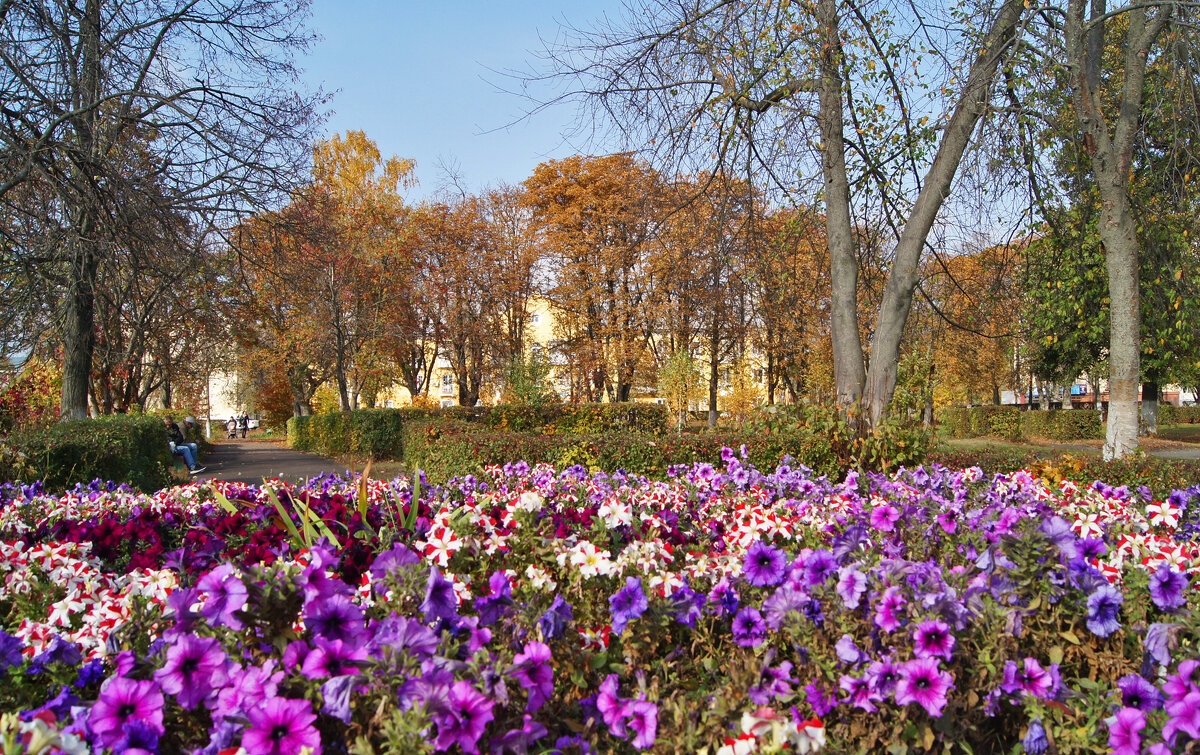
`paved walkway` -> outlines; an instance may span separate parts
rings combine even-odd
[[[254,483],[261,483],[263,479],[277,477],[287,481],[296,482],[327,472],[344,472],[345,468],[328,458],[293,450],[280,443],[250,440],[221,440],[216,442],[214,451],[205,457],[201,463],[208,469],[192,479],[216,479]]]

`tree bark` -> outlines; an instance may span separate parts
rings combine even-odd
[[[845,161],[844,142],[843,83],[841,75],[842,56],[838,21],[837,0],[818,0],[817,9],[820,44],[818,96],[819,102],[818,118],[824,150],[822,163],[826,210],[825,221],[831,279],[831,304],[830,325],[837,401],[845,410],[855,406],[862,396],[865,376],[865,368],[858,319],[857,284],[858,265],[854,250],[853,226],[850,211],[849,182]]]
[[[870,362],[862,400],[872,427],[880,422],[894,394],[896,384],[900,344],[919,274],[920,258],[928,235],[951,186],[959,164],[973,132],[988,103],[988,90],[1004,50],[1012,43],[1016,27],[1025,8],[1025,0],[1007,0],[1000,9],[971,67],[963,93],[948,122],[931,167],[926,174],[912,210],[897,242],[895,258],[880,307],[870,350]]]

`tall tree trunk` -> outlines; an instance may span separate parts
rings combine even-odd
[[[1108,423],[1103,455],[1106,461],[1125,457],[1137,450],[1139,425],[1138,390],[1140,374],[1140,327],[1139,264],[1140,244],[1136,234],[1136,220],[1130,208],[1129,189],[1134,144],[1139,129],[1148,54],[1170,18],[1173,10],[1169,5],[1159,6],[1152,18],[1144,6],[1129,11],[1120,99],[1115,122],[1111,126],[1104,114],[1099,82],[1105,31],[1105,3],[1101,0],[1092,0],[1090,22],[1087,0],[1069,0],[1066,22],[1067,60],[1071,75],[1072,101],[1100,198],[1099,234],[1105,255],[1110,301],[1109,389]]]
[[[849,182],[846,169],[844,145],[843,83],[841,74],[842,56],[838,18],[837,0],[818,0],[817,9],[821,48],[818,89],[819,105],[818,119],[824,148],[822,165],[826,209],[825,220],[831,278],[831,335],[836,392],[839,405],[847,409],[857,404],[863,393],[865,368],[858,319],[857,273],[858,265],[854,250],[853,226],[850,211]]]
[[[896,246],[894,261],[879,310],[875,332],[872,338],[863,401],[870,424],[874,427],[881,420],[895,392],[900,344],[918,279],[921,255],[928,235],[951,186],[962,157],[978,121],[987,108],[989,87],[1004,51],[1013,41],[1016,27],[1025,8],[1025,0],[1007,0],[1000,9],[970,69],[963,93],[946,125],[943,136]]]
[[[1039,398],[1039,409],[1043,411],[1049,411],[1051,407],[1050,404],[1050,397],[1048,391],[1048,384],[1040,380],[1037,383]]]
[[[73,170],[74,188],[74,231],[72,263],[69,271],[63,322],[63,371],[60,398],[60,420],[65,421],[86,418],[92,360],[95,344],[95,287],[99,262],[99,211],[91,194],[92,181],[85,164],[95,156],[97,136],[95,132],[99,114],[97,109],[101,90],[101,58],[100,43],[101,25],[100,0],[87,0],[80,27],[82,55],[79,100],[85,109],[75,120],[78,156]]]

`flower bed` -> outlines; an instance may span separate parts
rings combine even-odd
[[[1087,752],[1181,752],[1200,737],[1200,667],[1191,578],[1199,560],[1200,485],[1157,501],[1127,489],[1065,482],[1052,488],[1024,472],[984,480],[978,469],[935,469],[833,482],[784,466],[766,476],[726,451],[724,466],[677,468],[667,482],[515,464],[438,488],[396,481],[320,478],[300,488],[279,483],[187,485],[148,495],[99,484],[50,498],[35,487],[7,487],[0,511],[0,712],[0,741],[11,750],[297,754],[304,752],[705,752],[852,751]]]

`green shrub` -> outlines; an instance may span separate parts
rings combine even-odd
[[[1098,412],[1088,410],[1074,410],[1026,411],[1014,406],[985,406],[968,408],[953,407],[942,409],[938,416],[942,436],[951,438],[1000,437],[1012,441],[1017,441],[1029,436],[1066,441],[1102,438],[1102,429]]]
[[[406,423],[425,420],[443,420],[503,431],[539,431],[545,434],[589,434],[617,431],[654,435],[665,433],[668,415],[662,406],[626,403],[620,404],[549,405],[545,406],[452,407],[444,409],[403,408],[362,410],[322,414],[290,419],[287,425],[289,446],[298,450],[336,456],[345,454],[364,455],[379,459],[404,459],[403,430]]]
[[[153,492],[169,484],[173,460],[167,444],[167,438],[161,418],[154,416],[132,415],[116,415],[105,417],[61,423],[36,431],[12,435],[6,440],[13,452],[23,454],[25,461],[33,470],[33,478],[42,480],[50,490],[64,489],[78,483],[88,483],[97,478],[127,484],[147,492]]]
[[[1160,404],[1159,409],[1159,424],[1164,425],[1193,424],[1200,424],[1200,406],[1177,407],[1169,404]]]

